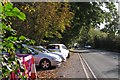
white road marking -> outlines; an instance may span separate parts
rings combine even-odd
[[[86,65],[88,69],[92,75],[95,80],[98,80],[96,76],[86,61],[82,56],[83,55],[78,54],[80,60],[85,74],[87,79],[90,80],[89,74],[88,73],[85,67],[85,65]],[[84,63],[85,63],[86,64],[84,64]]]
[[[81,56],[82,58],[85,63],[93,76],[95,79],[96,80],[98,80],[96,76],[90,67],[86,61],[82,56],[81,54]]]
[[[85,68],[85,64],[84,66],[83,61],[80,55],[78,54],[80,60],[84,71],[86,78],[89,80],[89,76]]]

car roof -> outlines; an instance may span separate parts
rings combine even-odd
[[[48,44],[51,45],[64,45],[62,44]]]
[[[45,48],[42,46],[34,46],[40,48]]]

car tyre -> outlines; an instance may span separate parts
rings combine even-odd
[[[70,58],[70,54],[69,52],[67,58]]]
[[[48,59],[44,59],[40,61],[40,66],[41,68],[46,70],[46,69],[50,68],[51,64],[51,63]]]

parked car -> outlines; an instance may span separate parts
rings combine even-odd
[[[40,66],[41,68],[46,69],[50,68],[51,66],[55,66],[56,67],[61,65],[62,60],[60,56],[53,54],[47,54],[49,53],[44,50],[39,48],[38,48],[34,46],[28,46],[24,44],[22,44],[22,48],[20,48],[16,49],[16,54],[32,54],[34,58],[35,62],[36,67],[37,66]],[[5,52],[4,53],[5,55]]]
[[[53,52],[59,52],[59,54],[62,54],[65,58],[69,58],[70,56],[69,50],[67,48],[64,44],[49,44],[47,47],[47,49]]]
[[[43,50],[47,53],[49,54],[53,54],[57,55],[61,57],[63,62],[66,61],[66,57],[62,54],[59,52],[51,52],[51,51],[47,49],[42,46],[36,46],[34,47],[39,48]]]
[[[85,45],[84,47],[88,49],[93,48],[89,45]]]
[[[35,60],[35,64],[38,66],[39,66],[44,69],[48,69],[49,68],[52,66],[56,66],[56,67],[61,65],[62,60],[60,56],[52,54],[49,54],[42,49],[32,46],[28,46],[29,49]]]

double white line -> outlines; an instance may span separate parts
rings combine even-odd
[[[92,75],[95,80],[98,80],[96,76],[88,64],[79,52],[78,54],[79,58],[81,62],[82,66],[83,69],[87,79],[89,80],[90,78],[88,73],[85,67],[85,65],[86,65],[88,69]],[[85,63],[86,64],[84,64],[84,63]]]

